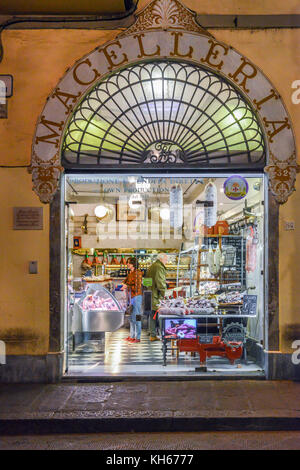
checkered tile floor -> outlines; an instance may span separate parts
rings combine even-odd
[[[123,340],[129,336],[129,331],[125,329],[121,329],[106,337],[105,344],[102,345],[103,352],[97,352],[97,346],[99,349],[99,343],[92,341],[77,348],[75,352],[69,355],[69,367],[76,366],[91,366],[95,364],[110,365],[117,363],[127,365],[158,364],[162,364],[162,341],[150,342],[149,336],[147,335],[146,331],[142,330],[141,343],[129,343]],[[190,364],[200,362],[197,357],[194,358],[189,355],[181,354],[182,360]],[[177,363],[175,351],[173,357],[168,350],[168,363]]]
[[[105,344],[95,341],[91,341],[76,348],[76,352],[69,354],[68,363],[68,375],[72,376],[77,375],[89,376],[124,375],[142,375],[191,374],[195,373],[195,368],[199,366],[199,355],[191,356],[191,353],[180,353],[178,359],[174,350],[172,355],[172,351],[168,350],[167,355],[167,367],[163,367],[162,341],[151,342],[145,330],[142,330],[141,343],[129,343],[123,340],[129,335],[129,330],[124,328],[112,333],[106,333]],[[262,370],[253,361],[248,361],[248,365],[242,364],[238,360],[235,365],[231,365],[226,358],[208,358],[207,363],[208,370],[213,372],[230,373],[262,373]]]

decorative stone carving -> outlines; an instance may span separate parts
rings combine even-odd
[[[187,8],[178,0],[156,0],[148,5],[138,14],[136,22],[123,33],[120,36],[136,33],[148,30],[159,29],[176,29],[200,33],[209,36],[213,36],[196,22],[196,13]]]
[[[271,191],[275,198],[278,203],[282,204],[286,202],[288,198],[295,189],[294,187],[296,179],[296,174],[300,171],[300,167],[297,163],[295,152],[286,160],[282,161],[275,157],[271,151],[269,161],[269,165],[265,167],[264,171],[269,174],[270,182],[270,187]]]
[[[33,190],[39,195],[40,201],[44,203],[50,203],[53,198],[54,194],[56,193],[59,181],[60,175],[64,170],[60,163],[60,159],[58,155],[57,155],[47,162],[45,162],[42,160],[33,152],[32,164],[28,171],[32,174]]]

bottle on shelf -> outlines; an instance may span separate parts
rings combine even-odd
[[[85,257],[82,263],[82,268],[87,269],[91,267],[92,267],[92,262],[89,258],[88,252],[87,254],[86,252]]]
[[[100,259],[99,259],[97,250],[95,250],[94,255],[94,260],[93,258],[92,266],[97,266],[101,264]]]
[[[111,265],[119,265],[119,262],[115,254],[112,255]]]
[[[103,256],[103,264],[109,264],[108,257],[108,255],[106,251],[104,251]]]

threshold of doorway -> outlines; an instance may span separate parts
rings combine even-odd
[[[165,381],[163,382],[172,381],[187,381],[220,380],[234,381],[243,380],[266,380],[265,372],[261,371],[261,372],[242,374],[218,374],[211,372],[199,372],[192,375],[166,375],[168,374],[160,375],[120,375],[86,376],[82,375],[78,376],[74,375],[65,375],[61,378],[62,382],[81,383],[96,383],[103,382],[101,383],[122,382],[154,382]]]

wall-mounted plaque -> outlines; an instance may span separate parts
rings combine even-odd
[[[14,207],[13,218],[13,230],[43,230],[43,207]]]

